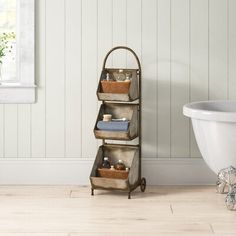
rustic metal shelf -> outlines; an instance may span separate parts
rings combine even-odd
[[[138,87],[139,79],[139,70],[135,69],[121,69],[125,72],[123,73],[130,73],[132,77],[131,83],[130,84],[129,89],[127,93],[116,93],[115,91],[112,93],[104,92],[102,86],[102,81],[105,81],[106,75],[108,73],[112,75],[115,71],[119,71],[120,69],[103,68],[97,90],[97,94],[98,100],[103,101],[114,101],[129,102],[134,101],[139,98],[139,91]]]
[[[138,105],[134,104],[127,104],[121,103],[123,104],[115,103],[103,103],[100,108],[96,123],[94,129],[94,133],[96,138],[99,139],[120,140],[131,140],[135,139],[138,135]],[[116,119],[120,119],[124,117],[126,117],[130,122],[129,121],[129,126],[127,131],[111,131],[99,130],[97,127],[98,121],[102,120],[103,118],[103,114],[112,114],[112,117]]]
[[[106,56],[103,63],[103,67],[97,91],[97,96],[102,102],[94,129],[95,138],[102,139],[103,145],[100,146],[90,175],[91,189],[91,194],[94,195],[94,189],[105,189],[120,190],[128,192],[128,198],[131,199],[131,192],[140,186],[141,191],[144,192],[146,188],[146,179],[142,177],[141,168],[142,142],[142,82],[141,65],[138,57],[132,49],[124,46],[118,46],[109,51]],[[121,69],[117,69],[106,68],[106,62],[110,54],[114,51],[122,49],[132,53],[136,60],[138,65],[138,69],[122,69],[125,73],[127,72],[132,74],[132,77],[129,88],[126,93],[108,93],[103,91],[102,85],[107,73],[111,74],[112,76]],[[111,163],[114,163],[120,159],[123,159],[125,165],[130,168],[127,179],[108,178],[100,177],[97,172],[102,163],[103,159],[106,155],[110,158]],[[118,119],[126,117],[130,122],[127,132],[108,131],[100,130],[97,127],[98,121],[102,120],[103,114],[112,114],[113,117]],[[137,137],[138,137],[138,145],[121,144],[107,144],[105,140],[124,140],[129,141]]]
[[[139,147],[135,146],[119,145],[107,144],[100,146],[95,160],[91,175],[91,181],[93,189],[99,188],[106,189],[117,189],[121,190],[128,191],[134,186],[138,185],[139,177],[139,164],[140,166],[139,157]],[[120,179],[110,178],[98,177],[97,170],[99,166],[101,166],[104,156],[109,156],[112,164],[116,163],[122,156],[125,166],[130,168],[129,174],[127,179]]]

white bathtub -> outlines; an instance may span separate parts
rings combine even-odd
[[[183,107],[183,111],[184,115],[191,118],[194,131],[197,142],[201,153],[205,161],[212,170],[217,174],[221,169],[226,168],[230,166],[236,167],[236,101],[206,101],[202,102],[196,102],[188,104]]]

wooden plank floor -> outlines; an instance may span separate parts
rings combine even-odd
[[[139,189],[133,193],[131,200],[128,200],[126,194],[103,191],[95,191],[95,196],[90,196],[90,187],[66,186],[1,186],[0,189],[0,236],[88,236],[92,235],[103,236],[155,236],[161,235],[165,236],[174,235],[189,236],[193,235],[206,236],[211,235],[226,236],[236,235],[236,211],[228,211],[225,206],[224,201],[224,195],[216,194],[214,186],[186,187],[163,187],[148,187],[145,193],[141,193]]]

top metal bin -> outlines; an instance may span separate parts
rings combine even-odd
[[[107,54],[104,60],[103,64],[103,68],[101,74],[100,79],[97,90],[97,96],[100,101],[111,101],[130,102],[134,101],[140,98],[139,89],[140,80],[141,68],[139,60],[137,56],[132,49],[126,48],[129,51],[133,54],[136,60],[138,65],[138,69],[128,69],[122,68],[116,69],[110,68],[106,68],[106,62],[109,56],[114,50],[114,49],[110,50]],[[118,73],[121,69],[122,70],[124,74],[128,73],[131,75],[131,79],[129,83],[125,82],[118,82],[106,81],[106,75],[108,72],[112,79],[114,79],[114,75]],[[104,85],[105,83],[105,88],[107,89],[104,89]]]

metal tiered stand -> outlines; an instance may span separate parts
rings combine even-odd
[[[103,101],[100,109],[94,129],[94,134],[97,139],[102,139],[102,145],[99,147],[96,158],[94,162],[90,177],[91,187],[91,195],[94,195],[94,189],[116,190],[127,191],[129,200],[131,197],[131,192],[140,186],[141,191],[144,192],[146,188],[146,179],[142,177],[141,168],[142,140],[142,86],[141,82],[142,80],[141,65],[138,57],[132,49],[124,46],[118,46],[110,50],[104,59],[102,72],[98,86],[97,93],[98,100]],[[106,68],[106,63],[110,54],[116,50],[121,50],[119,49],[130,51],[136,59],[138,65],[138,69],[130,69],[122,68],[116,69],[110,68]],[[113,75],[121,70],[125,73],[129,73],[131,76],[130,84],[128,90],[124,93],[108,92],[104,91],[103,84],[102,84],[106,79],[107,74]],[[124,163],[126,167],[129,167],[129,171],[126,177],[123,178],[118,175],[114,177],[101,177],[98,172],[98,169],[102,164],[104,157],[109,157],[111,162],[114,163],[121,159]],[[118,119],[125,117],[130,121],[129,126],[127,131],[111,131],[99,130],[97,127],[97,122],[103,119],[103,114],[112,114],[112,117]],[[127,141],[123,144],[107,143],[106,140],[112,140]],[[128,144],[126,143],[138,137],[138,144],[134,145]],[[117,85],[123,85],[119,82],[115,82],[117,87]]]

